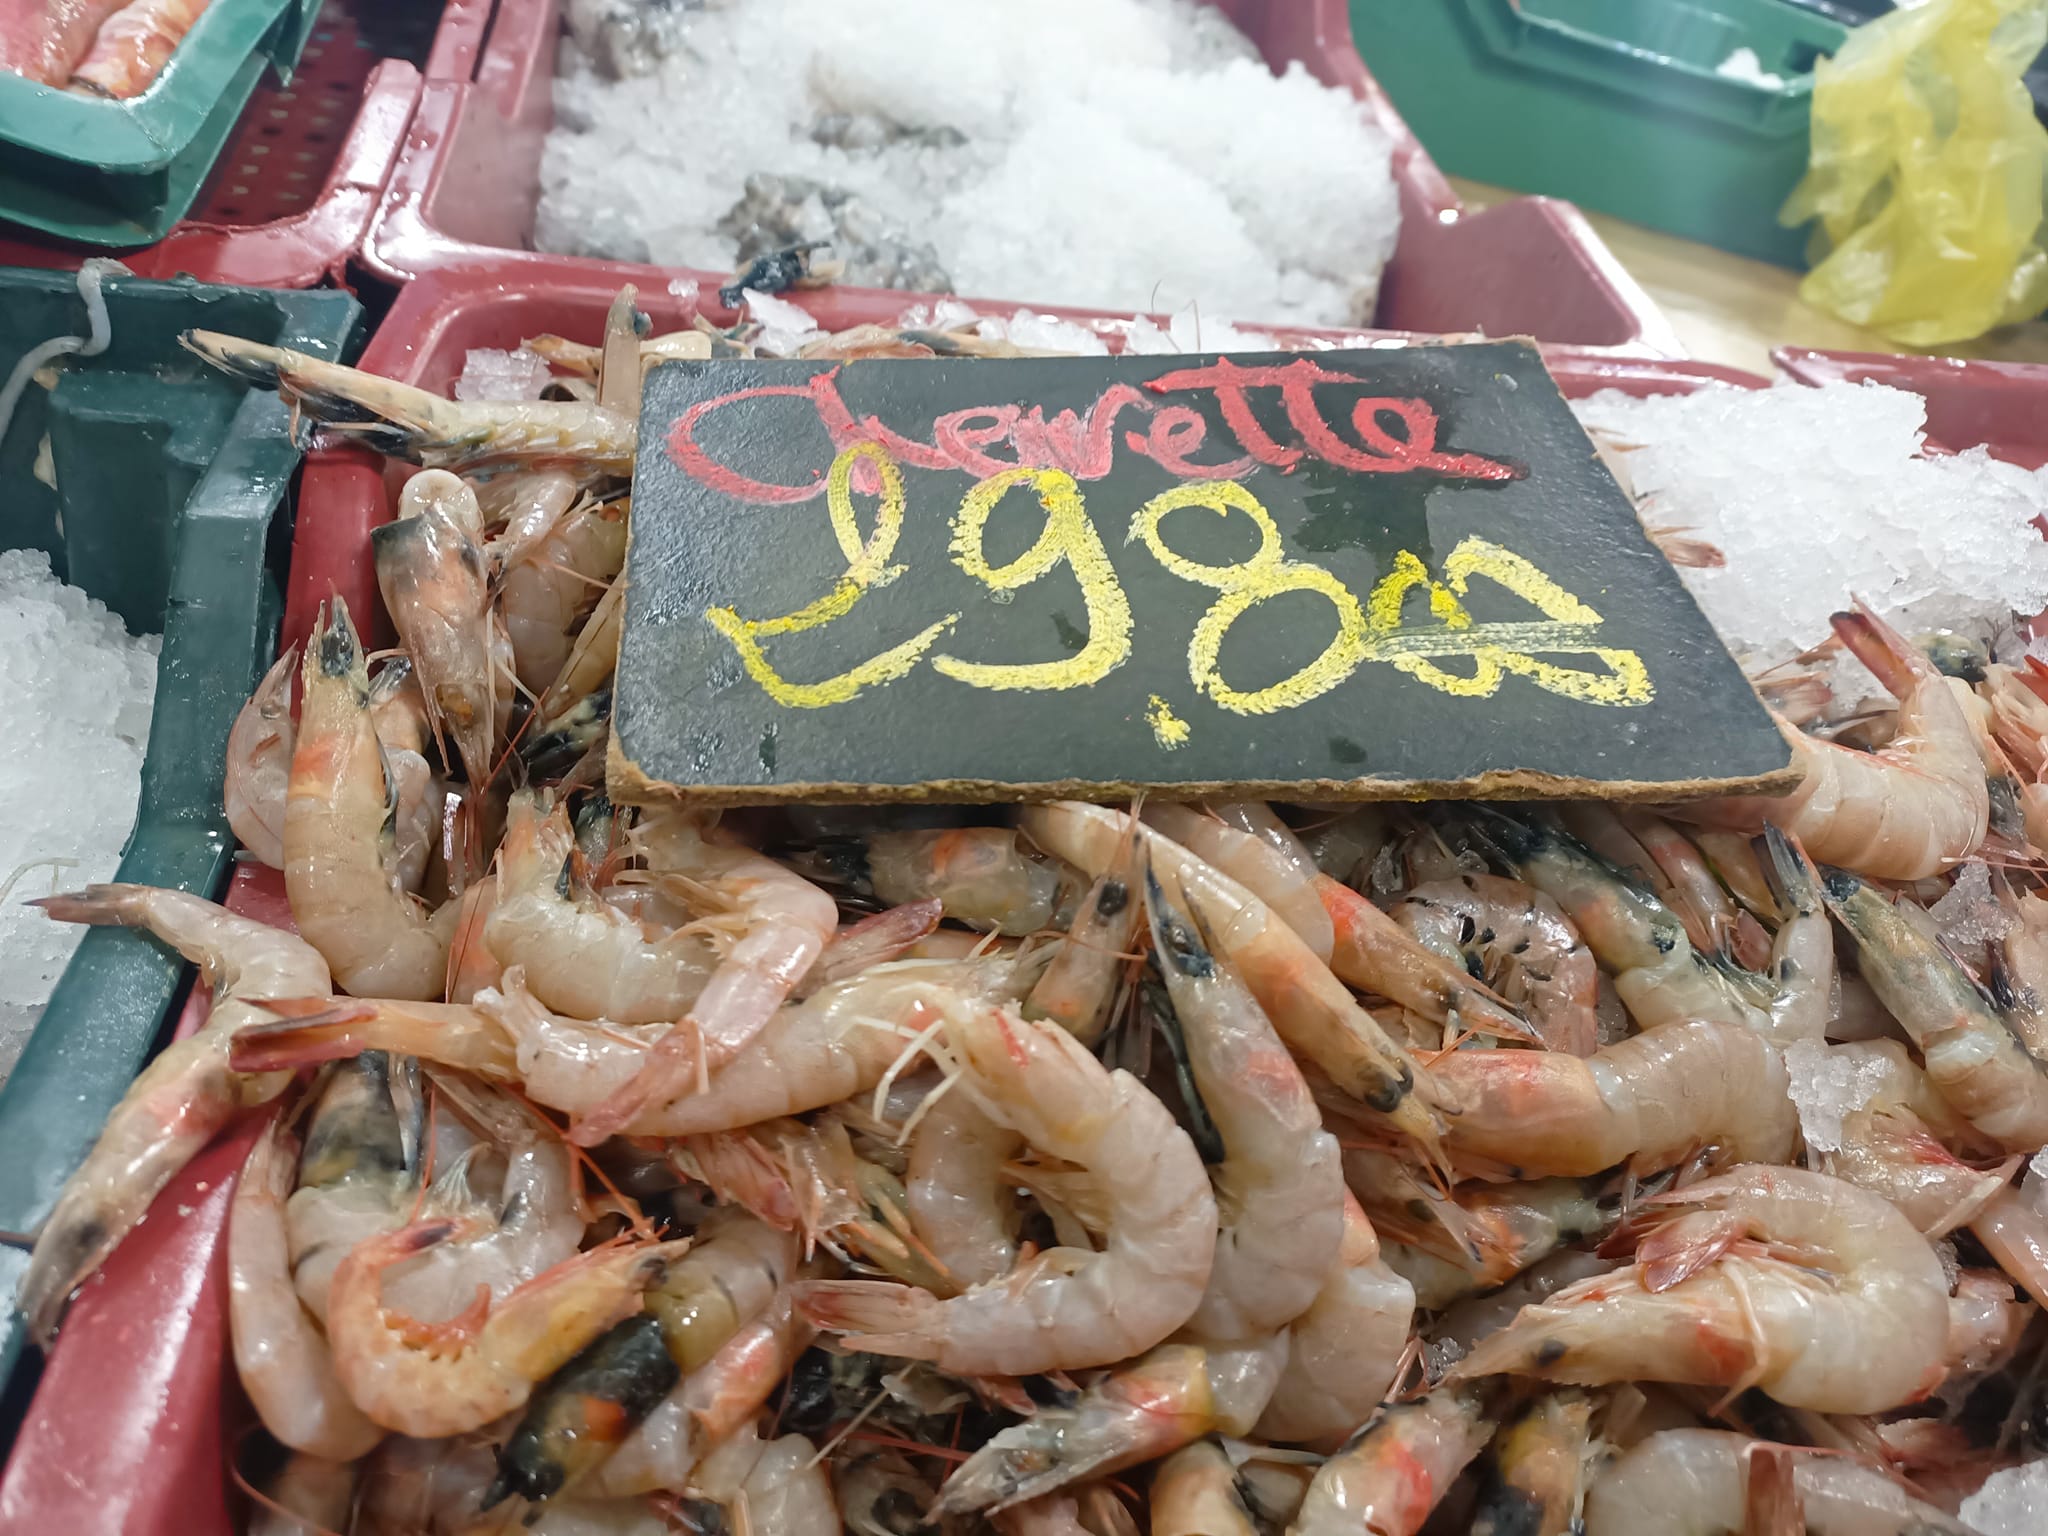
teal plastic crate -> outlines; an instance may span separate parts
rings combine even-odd
[[[90,245],[129,246],[158,241],[188,212],[266,68],[288,78],[314,26],[320,0],[212,0],[147,92],[126,101],[105,100],[0,72],[0,218]]]
[[[1434,159],[1448,172],[1525,192],[1549,194],[1729,251],[1797,268],[1805,264],[1807,234],[1778,225],[1777,212],[1807,166],[1813,62],[1838,50],[1848,32],[1841,23],[1775,0],[1350,0],[1354,34],[1367,65]],[[1719,75],[1716,66],[1743,46],[1757,53],[1762,70],[1785,78],[1776,88]]]
[[[29,387],[0,448],[0,547],[45,549],[57,574],[108,604],[133,631],[164,634],[137,819],[116,878],[215,895],[223,887],[235,844],[221,805],[226,735],[242,703],[273,658],[291,528],[282,506],[298,457],[287,409],[272,392],[251,390],[202,364],[176,342],[186,328],[212,328],[340,359],[353,354],[361,307],[345,292],[238,289],[193,283],[111,279],[105,285],[112,345],[94,358],[63,360],[54,388]],[[135,931],[88,929],[0,1096],[0,1229],[32,1233],[158,1040],[187,970],[176,954]],[[0,376],[36,342],[88,329],[71,275],[0,269]],[[27,1255],[0,1249],[0,1380],[11,1372],[24,1342],[11,1298]],[[32,473],[38,444],[48,434],[55,490]]]

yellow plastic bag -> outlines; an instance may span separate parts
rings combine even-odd
[[[1817,66],[1813,95],[1811,166],[1779,216],[1788,225],[1818,217],[1817,247],[1828,252],[1800,286],[1806,301],[1909,346],[1935,346],[2029,318],[2048,308],[2048,254],[2041,245],[2044,177],[2048,177],[2048,140],[2020,76],[2048,38],[2048,0],[1904,0],[1902,8],[1853,32],[1838,56]]]

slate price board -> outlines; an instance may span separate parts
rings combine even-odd
[[[1493,343],[1299,354],[1071,359],[667,362],[649,375],[644,395],[609,777],[617,798],[702,801],[1121,798],[1134,791],[1370,799],[1425,795],[1662,797],[1775,787],[1788,781],[1789,748],[1607,472],[1530,345]]]

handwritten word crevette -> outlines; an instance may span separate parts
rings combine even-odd
[[[1587,704],[1622,707],[1647,704],[1655,695],[1651,677],[1637,652],[1597,644],[1602,615],[1522,556],[1474,534],[1458,543],[1435,578],[1416,554],[1402,550],[1363,602],[1330,570],[1286,556],[1274,518],[1251,491],[1229,479],[1199,478],[1154,496],[1132,517],[1124,543],[1141,546],[1172,575],[1216,591],[1217,597],[1195,621],[1187,645],[1188,680],[1222,708],[1248,716],[1295,708],[1335,689],[1366,663],[1386,663],[1436,691],[1462,698],[1490,698],[1511,673],[1555,694]],[[1097,684],[1131,655],[1132,608],[1072,471],[1058,466],[992,463],[953,515],[950,554],[959,569],[997,593],[1010,593],[1065,563],[1082,590],[1088,626],[1085,643],[1071,656],[1000,663],[969,662],[933,648],[963,617],[948,613],[864,662],[814,682],[793,681],[775,666],[762,642],[819,628],[847,615],[864,595],[901,572],[888,564],[902,529],[905,487],[893,450],[902,441],[870,421],[872,432],[843,446],[822,482],[830,527],[847,565],[829,593],[780,618],[745,619],[732,606],[712,606],[703,617],[734,649],[746,672],[777,704],[810,710],[848,702],[866,689],[904,677],[928,657],[935,671],[977,689],[1064,690]],[[1234,686],[1219,669],[1222,644],[1235,622],[1267,599],[1289,593],[1312,593],[1330,603],[1336,633],[1317,657],[1280,681],[1249,689]],[[1177,552],[1168,536],[1175,516],[1195,511],[1247,518],[1259,534],[1258,549],[1234,565],[1208,565]],[[982,535],[992,511],[1012,490],[1033,492],[1046,519],[1030,549],[1002,566],[990,565]],[[1526,621],[1477,624],[1464,604],[1473,582],[1482,578],[1529,604],[1536,616]],[[1238,370],[1220,364],[1194,371],[1225,396],[1254,384],[1309,364]],[[1401,446],[1448,464],[1497,465],[1467,456],[1438,456],[1417,418]],[[862,539],[853,498],[857,476],[877,498],[873,533]],[[1299,452],[1233,423],[1254,456]],[[1403,626],[1410,601],[1420,597],[1433,623]],[[786,393],[836,400],[836,393],[778,387],[741,394]],[[1540,658],[1560,654],[1591,657],[1590,671]],[[1470,672],[1438,665],[1453,658],[1471,662]],[[679,419],[676,440],[701,405]],[[1312,452],[1333,451],[1305,434]],[[700,478],[730,473],[711,465]]]
[[[694,403],[674,421],[666,446],[674,463],[698,482],[742,501],[776,505],[810,500],[826,490],[829,475],[794,485],[757,480],[712,457],[699,440],[707,419],[745,403],[786,397],[813,411],[837,452],[861,443],[880,444],[898,464],[933,470],[960,470],[981,479],[1020,469],[1056,469],[1079,481],[1100,480],[1112,470],[1120,419],[1145,418],[1145,431],[1125,430],[1120,441],[1131,451],[1149,457],[1178,478],[1199,481],[1234,481],[1260,465],[1286,472],[1309,456],[1344,470],[1367,473],[1429,472],[1481,481],[1518,479],[1520,468],[1474,454],[1439,452],[1437,413],[1421,399],[1374,395],[1349,400],[1347,415],[1356,443],[1341,438],[1316,393],[1317,385],[1362,385],[1364,381],[1304,358],[1278,365],[1240,366],[1227,360],[1170,373],[1139,387],[1118,382],[1102,392],[1084,414],[1008,404],[970,407],[935,417],[928,442],[902,435],[872,415],[856,418],[841,396],[836,369],[816,374],[803,384],[757,386]],[[1197,460],[1209,432],[1209,421],[1197,410],[1155,398],[1209,390],[1241,453],[1223,460]],[[1250,391],[1274,389],[1301,446],[1282,444],[1261,423],[1251,406]],[[1012,457],[996,457],[985,450],[1006,442]]]

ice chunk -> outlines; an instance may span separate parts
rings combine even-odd
[[[0,1078],[11,1066],[84,930],[49,920],[28,900],[112,877],[134,822],[153,702],[159,638],[133,638],[104,606],[53,577],[48,556],[37,549],[0,552],[0,717],[10,721],[8,749],[0,758]]]
[[[454,389],[454,397],[460,401],[529,401],[538,399],[552,375],[547,360],[523,347],[515,350],[473,349],[466,354],[463,369]]]
[[[1106,356],[1110,350],[1100,334],[1072,321],[1020,308],[1007,320],[992,317],[979,320],[976,331],[985,338],[1005,339],[1022,348],[1086,356]]]
[[[1753,84],[1773,90],[1782,88],[1786,82],[1785,77],[1763,70],[1759,56],[1755,50],[1745,46],[1736,48],[1716,67],[1716,73],[1721,76]]]
[[[1958,955],[1975,964],[1987,943],[1999,941],[2016,926],[2016,919],[2007,911],[1992,888],[1987,866],[1979,861],[1961,865],[1949,890],[1928,908],[1940,938]]]
[[[2048,1217],[2048,1149],[2032,1155],[2018,1189],[2022,1198],[2038,1214]]]
[[[1206,314],[1337,325],[1366,323],[1400,224],[1390,142],[1348,92],[1319,83],[1298,65],[1276,78],[1214,7],[1191,0],[1036,0],[1028,7],[938,0],[749,0],[744,4],[679,8],[680,46],[639,50],[624,71],[588,24],[563,49],[534,236],[543,249],[731,271],[767,243],[824,238],[862,282],[914,286],[949,277],[962,291],[1148,312],[1199,300]]]
[[[1784,1053],[1790,1089],[1808,1148],[1818,1152],[1839,1151],[1843,1144],[1845,1117],[1867,1106],[1884,1079],[1888,1068],[1883,1058],[1852,1043],[1832,1046],[1819,1042],[1801,1040],[1788,1047]]]
[[[1735,656],[1753,672],[1784,662],[1829,636],[1829,616],[1857,595],[1907,635],[1944,627],[1984,641],[2007,634],[2015,614],[2031,615],[2048,606],[2048,544],[2033,524],[2048,508],[2048,479],[1990,459],[1980,450],[1939,458],[1922,455],[1925,404],[1919,395],[1882,386],[1832,383],[1816,388],[1787,382],[1767,390],[1707,388],[1688,395],[1634,399],[1609,390],[1575,405],[1582,422],[1620,455],[1648,522],[1685,529],[1723,551],[1727,564],[1719,569],[1681,569],[1680,575]],[[1844,705],[1878,691],[1866,671],[1845,660],[1834,680]]]
[[[763,329],[755,341],[756,349],[768,356],[791,357],[821,334],[812,316],[800,306],[750,288],[743,290],[744,307],[749,317],[762,325]]]
[[[2048,1457],[1992,1473],[1978,1491],[1964,1500],[1958,1512],[1961,1521],[1980,1536],[2039,1536],[2048,1529]]]

